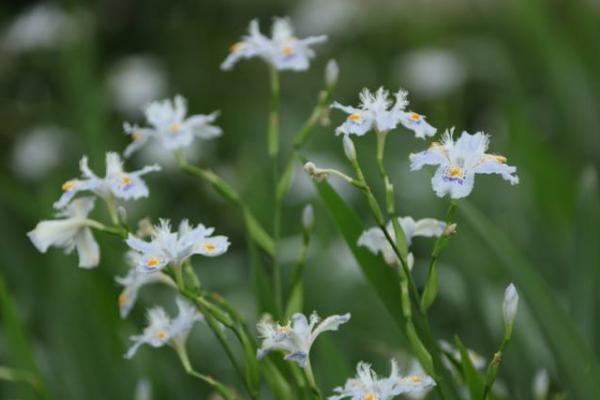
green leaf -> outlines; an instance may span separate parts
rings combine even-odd
[[[458,336],[455,336],[455,342],[460,354],[460,359],[463,377],[469,390],[471,399],[482,399],[485,388],[485,383],[482,376],[477,371],[472,362],[467,349]]]
[[[296,164],[294,155],[293,153],[290,157],[280,178],[277,185],[276,195],[278,200],[281,201],[285,196],[288,192],[291,185],[294,174]]]
[[[583,340],[573,320],[553,295],[551,290],[536,270],[508,238],[488,219],[479,211],[464,200],[461,204],[461,210],[467,221],[478,234],[481,239],[494,251],[506,273],[514,282],[532,310],[534,315],[552,350],[561,375],[569,386],[573,398],[589,399],[596,398],[600,390],[600,368],[594,358],[593,353]]]
[[[244,208],[243,212],[244,214],[244,218],[247,229],[250,236],[261,248],[271,256],[275,256],[275,246],[273,240],[267,232],[266,232],[248,209]]]
[[[19,395],[26,399],[48,398],[38,369],[29,345],[29,341],[19,318],[14,304],[6,286],[4,279],[0,275],[0,315],[2,319],[3,334],[6,338],[7,347],[15,365],[21,370],[20,376],[29,378],[20,380],[30,383],[34,383],[35,393],[29,385],[21,385]],[[10,370],[4,369],[5,372]]]
[[[438,294],[439,284],[438,270],[437,266],[437,262],[432,262],[430,268],[426,283],[423,294],[421,298],[421,308],[425,313],[433,303]]]
[[[357,261],[363,273],[393,317],[402,325],[406,324],[399,303],[401,297],[399,280],[396,271],[387,265],[378,257],[365,248],[357,246],[358,239],[364,229],[362,222],[354,210],[347,205],[344,201],[327,182],[315,183],[319,193],[330,215],[344,238]]]

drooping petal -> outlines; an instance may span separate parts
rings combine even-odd
[[[440,166],[431,180],[433,188],[438,197],[442,197],[449,195],[451,198],[456,199],[463,198],[469,195],[473,188],[474,182],[474,172],[470,171],[463,171],[461,177],[453,177],[449,176],[448,167]]]
[[[439,145],[434,145],[427,150],[417,153],[411,153],[409,157],[410,163],[410,171],[420,170],[423,166],[428,165],[445,165],[449,163],[446,152],[445,152],[444,148]]]
[[[93,236],[91,229],[86,227],[78,231],[74,238],[75,245],[79,259],[79,266],[83,268],[93,268],[98,266],[100,259],[100,250],[98,244]]]
[[[339,326],[349,321],[351,317],[351,313],[347,313],[343,315],[336,315],[330,316],[324,319],[313,331],[311,335],[311,344],[317,337],[317,336],[326,331],[334,331],[338,330]]]
[[[402,125],[406,128],[411,130],[415,133],[415,137],[419,138],[424,139],[428,137],[434,136],[437,131],[437,129],[433,127],[426,121],[425,117],[421,115],[414,112],[402,112],[400,115],[400,121]]]
[[[194,245],[195,249],[194,254],[200,254],[205,256],[214,257],[219,256],[226,252],[230,244],[229,239],[225,236],[220,235],[216,236],[204,238]]]
[[[505,180],[509,181],[512,185],[519,183],[519,179],[516,175],[517,168],[516,167],[505,164],[505,158],[500,156],[485,155],[480,162],[475,168],[475,173],[488,174],[500,174]]]

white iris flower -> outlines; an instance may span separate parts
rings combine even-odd
[[[101,197],[106,199],[112,196],[126,200],[133,199],[137,199],[148,196],[149,190],[141,176],[150,172],[157,171],[161,169],[158,165],[147,166],[135,172],[127,172],[123,170],[122,161],[117,153],[109,152],[106,155],[106,174],[104,178],[99,177],[88,167],[88,160],[85,155],[80,161],[80,168],[82,175],[82,179],[73,179],[66,182],[61,186],[64,192],[58,201],[53,204],[55,208],[60,209],[67,205],[78,192],[85,191],[91,191]]]
[[[151,128],[141,128],[136,125],[124,123],[124,131],[132,137],[132,142],[125,150],[123,154],[127,157],[140,148],[152,137],[156,138],[165,149],[173,151],[190,147],[195,137],[206,139],[211,139],[222,135],[222,129],[211,124],[220,116],[218,111],[206,115],[198,114],[187,117],[187,107],[186,100],[178,94],[173,100],[167,99],[150,103],[144,111],[147,122],[151,125]]]
[[[403,125],[414,132],[416,137],[421,138],[434,135],[437,130],[427,123],[423,115],[410,111],[405,110],[408,105],[407,92],[401,89],[394,94],[395,100],[391,99],[390,92],[381,87],[374,94],[365,88],[359,94],[360,103],[358,107],[346,106],[334,101],[331,107],[339,109],[349,114],[346,121],[336,129],[336,134],[353,134],[361,136],[372,130],[380,132],[387,132],[396,128],[399,122]]]
[[[142,271],[137,267],[141,262],[139,253],[129,250],[126,256],[130,269],[126,276],[115,278],[116,282],[123,287],[118,299],[119,308],[121,317],[125,319],[135,304],[138,296],[138,291],[145,285],[153,283],[163,283],[169,285],[175,286],[175,284],[169,276],[160,272],[153,274],[149,274]]]
[[[418,236],[425,237],[438,237],[442,235],[446,227],[445,222],[430,218],[421,219],[416,221],[411,217],[400,217],[398,220],[404,232],[408,246],[410,246],[413,238]],[[382,253],[386,264],[393,266],[398,264],[398,259],[393,248],[382,231],[379,227],[373,227],[363,232],[358,240],[357,245],[365,247],[375,254]],[[395,232],[391,221],[387,224],[386,229],[390,237],[394,240],[396,239]],[[414,256],[409,252],[407,259],[409,268],[412,269],[414,262]]]
[[[516,167],[507,165],[507,159],[503,156],[486,153],[489,145],[489,137],[482,132],[478,132],[472,135],[464,131],[458,140],[454,141],[452,129],[444,133],[441,143],[434,142],[428,150],[410,155],[410,167],[412,171],[421,169],[425,165],[435,165],[439,166],[432,180],[433,189],[439,197],[449,196],[454,199],[462,198],[468,196],[472,190],[474,184],[475,174],[499,174],[513,185],[518,183],[519,179],[516,175]]]
[[[283,326],[273,321],[269,315],[264,316],[256,326],[263,341],[260,348],[257,352],[257,356],[260,360],[271,351],[278,350],[282,351],[286,354],[284,359],[295,362],[303,368],[307,365],[310,349],[317,337],[322,333],[326,331],[334,331],[338,330],[339,326],[349,321],[350,317],[349,313],[342,315],[335,315],[328,317],[321,321],[319,315],[313,312],[308,321],[304,314],[297,313],[293,315],[288,323]]]
[[[92,268],[98,265],[100,258],[100,252],[99,247],[93,236],[92,232],[90,228],[91,222],[86,218],[94,207],[95,197],[83,197],[73,201],[56,215],[63,219],[40,221],[34,229],[27,234],[34,245],[40,252],[45,253],[50,246],[66,249],[65,252],[69,253],[76,249],[79,257],[79,266],[83,268]]]
[[[142,240],[130,234],[126,242],[130,247],[141,255],[137,266],[143,271],[150,272],[158,271],[170,264],[180,265],[188,258],[195,254],[199,254],[211,257],[218,256],[226,252],[230,244],[227,236],[209,236],[214,232],[214,228],[208,228],[201,224],[193,228],[186,219],[182,221],[177,232],[172,232],[170,222],[162,218],[155,228],[150,242]]]
[[[379,378],[368,363],[359,362],[357,366],[357,374],[355,378],[348,379],[344,387],[338,387],[333,390],[338,394],[329,397],[329,400],[339,400],[348,398],[354,400],[390,400],[399,395],[427,390],[436,385],[432,378],[426,375],[414,375],[403,377],[399,374],[398,368],[396,362],[392,359],[390,376],[386,378]]]
[[[230,53],[221,65],[221,70],[231,70],[239,60],[260,57],[278,70],[287,70],[302,71],[308,69],[310,63],[310,59],[314,57],[315,53],[310,46],[327,40],[326,35],[312,36],[302,39],[296,37],[288,18],[275,18],[272,27],[272,34],[270,38],[262,34],[257,20],[252,20],[249,27],[248,34],[242,37],[242,40],[230,46]]]
[[[134,343],[126,353],[125,358],[131,359],[142,345],[146,344],[156,348],[161,347],[167,344],[177,349],[183,349],[188,336],[195,322],[203,320],[203,316],[189,303],[179,298],[176,299],[179,312],[176,318],[171,319],[162,307],[156,307],[149,310],[147,314],[148,323],[142,334],[129,337]]]

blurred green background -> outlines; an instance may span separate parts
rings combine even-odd
[[[123,360],[129,336],[142,329],[145,307],[160,303],[173,310],[172,293],[164,287],[145,287],[130,319],[120,320],[116,300],[119,290],[113,276],[125,274],[124,245],[115,238],[96,235],[102,247],[102,264],[92,272],[78,269],[76,257],[54,249],[40,255],[24,235],[40,220],[50,218],[63,181],[78,174],[77,163],[82,154],[89,155],[93,170],[103,171],[105,151],[122,151],[128,142],[121,128],[123,120],[142,123],[141,107],[150,100],[181,94],[187,98],[191,114],[221,110],[222,139],[198,143],[189,156],[195,163],[215,169],[243,194],[266,227],[270,218],[270,172],[266,158],[266,128],[269,103],[268,73],[261,61],[240,62],[231,73],[218,70],[230,44],[238,40],[252,18],[259,18],[266,33],[272,16],[290,16],[299,35],[328,34],[329,42],[316,48],[318,55],[306,73],[282,73],[282,143],[289,150],[292,136],[313,109],[327,60],[335,58],[341,69],[334,100],[355,105],[360,88],[407,88],[413,109],[425,114],[439,131],[452,126],[472,132],[482,130],[492,135],[491,151],[509,156],[509,163],[518,166],[521,183],[513,188],[498,177],[481,176],[469,201],[510,238],[549,287],[554,298],[569,314],[596,359],[600,352],[597,284],[600,264],[600,212],[596,172],[600,162],[600,2],[591,0],[436,0],[183,1],[179,2],[113,0],[97,2],[4,2],[0,7],[0,121],[0,276],[5,285],[0,321],[0,366],[40,371],[50,397],[60,399],[131,399],[140,379],[147,379],[156,399],[208,398],[206,387],[184,374],[172,350],[143,348],[133,361]],[[383,375],[390,357],[407,360],[404,338],[362,276],[306,177],[299,168],[285,208],[283,254],[289,268],[298,250],[301,208],[310,201],[316,208],[316,230],[306,272],[306,313],[316,309],[323,315],[352,311],[352,321],[338,332],[322,336],[314,349],[315,374],[326,394],[353,374],[356,361],[370,361]],[[225,295],[253,322],[256,318],[241,216],[206,185],[179,172],[161,148],[153,148],[135,155],[127,164],[130,169],[158,160],[170,169],[148,177],[151,197],[126,204],[131,223],[145,216],[202,222],[229,236],[233,246],[225,256],[193,262],[204,285]],[[458,233],[441,259],[441,294],[431,312],[437,337],[450,340],[458,333],[468,346],[489,359],[502,337],[501,304],[503,288],[516,278],[466,222],[458,206]],[[515,334],[500,375],[509,399],[530,399],[533,375],[542,368],[550,372],[553,392],[569,391],[573,400],[578,397],[555,355],[560,344],[549,345],[549,333],[529,305],[527,292],[522,298]],[[442,218],[448,200],[435,197],[426,172],[408,173],[408,154],[426,145],[401,129],[388,140],[386,164],[395,183],[400,215]],[[240,387],[228,361],[207,328],[198,324],[188,344],[195,369]],[[342,113],[331,112],[331,126],[318,128],[303,154],[318,164],[350,171],[333,128],[344,119]],[[381,195],[374,159],[375,139],[369,135],[354,140],[363,164]],[[414,245],[417,281],[422,282],[432,242],[418,239]],[[37,398],[28,385],[0,381],[0,398]],[[340,187],[341,194],[357,208],[368,226],[374,224],[360,195],[351,188]],[[97,207],[95,217],[106,219],[103,207]]]

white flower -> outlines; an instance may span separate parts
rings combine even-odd
[[[357,374],[355,378],[348,379],[344,387],[338,387],[333,390],[338,394],[329,397],[329,400],[340,400],[345,398],[349,398],[353,400],[390,400],[399,395],[427,390],[436,385],[432,378],[426,375],[414,375],[403,377],[399,374],[398,368],[396,362],[392,359],[390,376],[386,378],[379,378],[368,363],[359,362],[357,366]]]
[[[64,158],[67,147],[67,138],[71,134],[60,127],[50,126],[36,126],[28,132],[18,133],[13,151],[12,164],[15,174],[22,178],[29,180],[39,180],[45,176],[60,164]]]
[[[361,136],[373,129],[379,132],[386,132],[396,128],[398,123],[402,123],[405,127],[415,132],[415,136],[419,138],[423,138],[434,135],[437,130],[431,126],[425,121],[425,117],[414,112],[406,112],[405,109],[408,104],[406,91],[400,89],[395,95],[395,102],[390,97],[390,93],[381,86],[373,95],[367,88],[363,89],[359,95],[360,100],[360,104],[357,108],[350,106],[345,106],[335,101],[330,107],[339,109],[349,114],[345,122],[336,129],[336,134],[355,134]]]
[[[99,247],[92,234],[87,217],[94,207],[95,198],[91,197],[83,197],[75,200],[57,214],[64,219],[39,222],[34,229],[27,234],[31,241],[40,252],[45,253],[50,246],[62,248],[68,253],[76,249],[79,257],[79,267],[88,268],[96,267],[99,263],[100,255]]]
[[[313,228],[314,224],[314,209],[312,205],[311,204],[307,204],[303,209],[302,216],[302,221],[303,229],[306,230],[310,230]]]
[[[123,170],[122,162],[118,154],[113,152],[108,152],[106,155],[106,174],[104,178],[99,177],[88,167],[88,160],[85,155],[80,161],[80,168],[82,175],[82,179],[73,179],[66,182],[61,186],[64,192],[60,199],[53,204],[55,208],[60,209],[69,203],[76,193],[83,191],[90,191],[105,199],[111,196],[127,200],[132,199],[137,199],[148,196],[149,192],[147,187],[141,176],[153,171],[159,171],[161,168],[157,165],[147,166],[135,172],[127,172]]]
[[[198,114],[186,117],[187,111],[186,100],[178,94],[173,100],[167,99],[150,103],[144,111],[147,121],[152,128],[142,128],[125,122],[124,129],[126,134],[130,135],[133,141],[124,151],[124,155],[128,157],[135,151],[142,147],[150,137],[155,137],[165,149],[172,151],[189,147],[196,136],[205,139],[211,139],[222,135],[222,129],[212,124],[219,115],[218,111],[206,115]]]
[[[506,328],[511,330],[516,316],[519,300],[519,296],[514,284],[511,284],[506,288],[502,307],[504,320]]]
[[[413,238],[418,236],[427,237],[438,237],[443,234],[446,226],[445,222],[430,218],[421,219],[416,221],[411,217],[400,217],[398,220],[404,232],[408,246],[410,246]],[[375,254],[381,253],[385,261],[388,265],[397,265],[398,259],[393,249],[380,227],[373,227],[363,232],[358,240],[357,245],[365,247]],[[395,232],[391,221],[387,224],[386,229],[390,237],[394,240],[396,239]],[[408,255],[408,265],[411,270],[414,263],[414,258],[411,252]]]
[[[128,251],[126,257],[130,268],[128,274],[122,277],[116,277],[115,279],[117,283],[124,287],[118,298],[118,301],[121,317],[126,318],[133,307],[137,299],[139,289],[146,284],[157,283],[163,283],[169,285],[175,285],[171,278],[161,272],[153,274],[147,274],[137,268],[141,261],[139,253],[132,251]]]
[[[162,307],[156,307],[149,310],[147,314],[148,324],[141,335],[136,335],[129,337],[134,343],[126,353],[125,358],[131,359],[142,345],[146,344],[156,348],[161,347],[167,344],[175,348],[184,348],[188,336],[195,322],[203,319],[202,315],[190,304],[186,301],[177,298],[177,304],[179,312],[176,318],[172,320],[170,318]]]
[[[81,25],[75,16],[65,13],[62,9],[51,4],[39,4],[28,9],[17,17],[7,28],[3,33],[2,46],[6,49],[16,52],[21,52],[38,49],[49,49],[74,41],[80,35]]]
[[[121,111],[125,113],[132,114],[137,113],[139,109],[155,99],[163,96],[167,87],[167,80],[162,66],[159,61],[150,56],[144,55],[135,55],[120,59],[111,69],[107,84],[114,101],[115,106]]]
[[[218,256],[226,252],[230,244],[226,236],[209,236],[214,232],[214,228],[208,228],[199,223],[194,229],[187,220],[183,220],[180,224],[178,232],[172,232],[169,220],[160,219],[160,224],[156,226],[150,242],[143,241],[130,233],[126,243],[134,250],[141,253],[137,267],[146,272],[158,271],[169,264],[180,265],[188,258],[195,254],[199,254],[211,257]]]
[[[481,132],[476,133],[472,135],[464,131],[458,140],[454,141],[452,136],[453,130],[444,132],[441,143],[434,142],[428,150],[410,155],[410,167],[412,171],[421,169],[425,165],[435,165],[439,166],[432,180],[433,189],[440,198],[447,195],[455,199],[466,197],[472,190],[476,173],[485,174],[499,174],[512,184],[518,184],[519,178],[515,175],[517,167],[506,165],[506,157],[485,153],[488,148],[489,142],[488,136]]]
[[[303,314],[297,313],[292,316],[290,321],[284,326],[272,321],[271,317],[267,315],[260,320],[257,326],[260,336],[263,340],[260,348],[257,352],[257,356],[260,360],[269,352],[275,350],[280,350],[286,353],[285,360],[294,361],[304,368],[307,363],[311,346],[319,334],[328,331],[336,331],[340,325],[349,321],[350,317],[349,313],[342,315],[335,315],[328,317],[321,321],[319,316],[314,312],[310,317],[310,322]]]
[[[339,67],[337,63],[334,59],[330,59],[326,65],[325,72],[325,82],[327,87],[330,88],[336,85],[338,80],[339,74]]]
[[[310,59],[314,57],[315,53],[310,46],[316,44],[326,41],[327,37],[323,35],[319,36],[311,36],[304,39],[300,39],[294,36],[293,29],[288,18],[275,18],[272,27],[272,36],[269,38],[260,32],[259,24],[257,20],[252,20],[249,27],[248,34],[242,37],[242,40],[234,44],[230,48],[230,53],[221,65],[221,70],[230,70],[239,60],[259,57],[279,70],[289,70],[302,71],[308,69]]]

